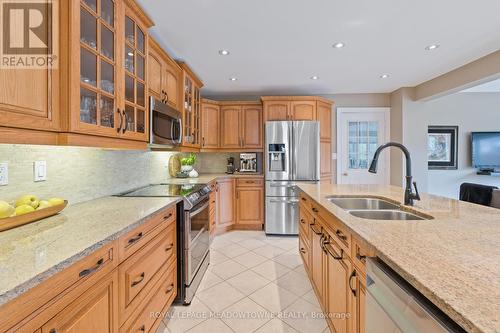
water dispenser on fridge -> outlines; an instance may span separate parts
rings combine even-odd
[[[285,172],[286,170],[287,157],[286,154],[285,144],[269,144],[268,156],[269,166],[269,171],[274,172]]]

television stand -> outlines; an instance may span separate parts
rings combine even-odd
[[[500,176],[500,171],[498,171],[492,168],[487,168],[489,169],[480,169],[477,173],[477,175],[481,175],[496,176]]]

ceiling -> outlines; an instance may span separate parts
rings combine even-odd
[[[353,1],[333,0],[137,0],[156,23],[151,34],[176,58],[185,60],[205,83],[204,95],[216,96],[274,94],[389,93],[401,87],[414,86],[497,50],[500,45],[500,0],[469,1],[461,0],[357,0]],[[346,46],[340,49],[331,47],[335,42],[344,42]],[[439,48],[429,51],[424,48],[432,44],[440,44]],[[230,50],[229,56],[219,56],[220,49]],[[381,79],[381,74],[389,74],[389,78]],[[313,75],[319,76],[319,80],[310,80]],[[230,81],[230,77],[236,77],[237,81]]]
[[[500,92],[500,79],[481,84],[476,86],[462,91],[463,92]]]

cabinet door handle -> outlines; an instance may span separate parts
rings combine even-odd
[[[141,332],[145,332],[146,330],[145,331],[145,326],[143,323],[143,325],[139,327],[138,331]]]
[[[174,286],[174,285],[172,282],[167,289],[165,293],[168,294],[173,290]]]
[[[94,272],[100,268],[104,262],[104,261],[103,257],[96,262],[95,266],[92,267],[87,269],[82,270],[79,274],[80,277],[83,277],[88,275]]]
[[[205,137],[202,137],[202,146],[205,147]]]
[[[356,277],[356,272],[354,269],[349,278],[349,287],[354,296],[356,297],[356,289],[353,289],[351,284],[351,280],[355,277]]]
[[[171,216],[172,218],[173,213],[169,213],[168,215],[164,216],[164,220],[166,220],[170,218]]]
[[[121,129],[122,131],[123,122],[123,118],[121,112],[122,111],[118,108],[117,107],[117,111],[120,118],[120,124],[118,128],[117,129],[117,133],[120,133]]]
[[[356,257],[357,259],[361,261],[364,261],[366,259],[366,255],[361,255],[358,253],[357,252]]]
[[[302,197],[301,199],[302,201],[306,201],[308,200],[304,197]]]
[[[143,232],[138,233],[135,237],[130,238],[128,241],[128,245],[130,245],[136,242],[143,237]]]
[[[319,211],[317,208],[313,207],[312,210],[314,213],[318,213]]]
[[[304,219],[300,219],[300,222],[303,224],[305,224],[305,220]]]
[[[134,280],[131,284],[131,287],[133,287],[139,284],[144,280],[145,276],[145,272],[142,272],[140,275],[139,280],[135,281]]]
[[[300,252],[304,254],[306,254],[306,252],[304,248],[302,248],[304,247],[300,248]]]
[[[343,234],[343,232],[341,230],[337,229],[336,232],[336,236],[341,239],[345,241],[347,240],[347,236]]]
[[[325,245],[324,250],[325,248],[325,252],[329,254],[333,259],[338,260],[343,260],[344,258],[344,252],[342,248],[340,251],[340,256],[336,255],[330,245]]]
[[[165,252],[167,252],[171,250],[173,248],[174,244],[172,243],[171,243],[165,248]]]
[[[315,224],[311,224],[310,227],[313,232],[317,235],[322,235],[322,233],[320,230],[319,232],[315,230],[313,226]]]
[[[127,129],[128,119],[127,113],[126,115],[125,111],[122,111],[125,121],[125,125],[122,130],[122,134],[126,134],[125,133]]]
[[[54,328],[53,328],[48,332],[51,333],[57,333],[56,329]]]

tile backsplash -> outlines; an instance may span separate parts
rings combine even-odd
[[[0,200],[11,201],[24,194],[34,194],[42,198],[61,197],[75,203],[115,194],[151,183],[165,182],[169,177],[168,170],[168,161],[172,152],[130,151],[111,150],[95,148],[0,144],[0,163],[8,162],[9,184],[5,186],[0,186]],[[33,182],[33,161],[47,161],[47,180],[42,182]]]

